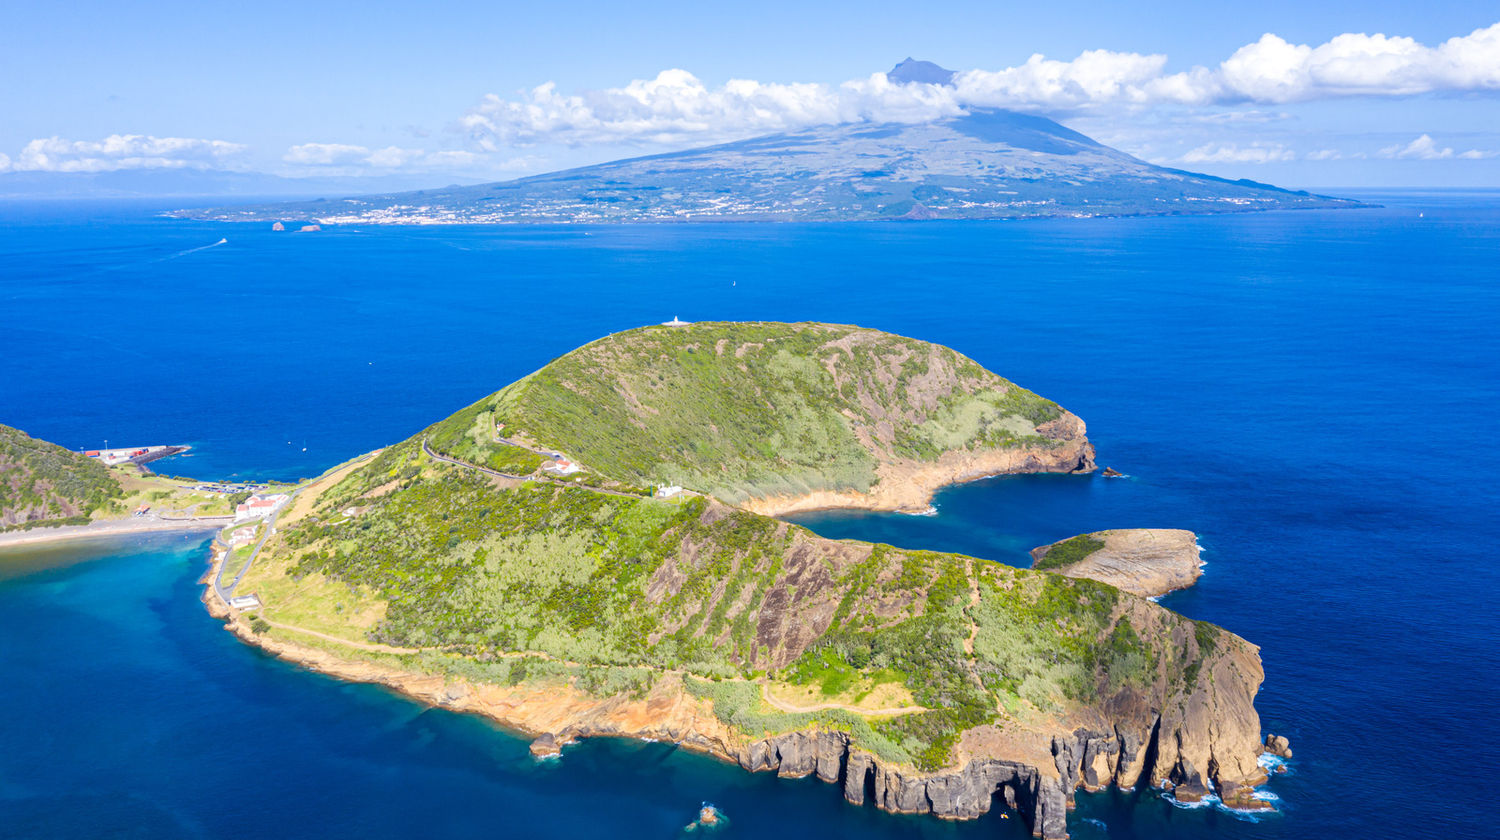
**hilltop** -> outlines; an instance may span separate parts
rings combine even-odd
[[[1357,202],[1283,189],[1247,180],[1234,181],[1150,164],[1042,117],[1001,110],[979,110],[931,123],[854,123],[816,127],[701,148],[623,160],[496,183],[347,198],[181,211],[179,217],[228,221],[314,220],[322,224],[370,224],[703,221],[830,221],[1023,218],[1034,217],[1192,214],[1296,208],[1361,206]],[[942,69],[903,61],[896,78],[936,78]]]
[[[759,512],[778,513],[813,507],[856,507],[921,511],[937,487],[997,473],[1089,471],[1095,465],[1083,422],[1057,404],[1000,377],[950,348],[844,324],[711,323],[633,329],[586,345],[440,423],[431,430],[432,445],[474,462],[502,465],[518,455],[511,441],[562,452],[593,473],[632,486],[680,485]]]
[[[1247,805],[1251,786],[1264,780],[1254,696],[1263,675],[1254,645],[1102,583],[1013,568],[960,555],[825,538],[749,509],[792,493],[837,493],[871,505],[896,464],[942,464],[995,452],[1014,469],[1078,469],[1089,449],[1080,420],[945,347],[851,326],[759,323],[646,328],[604,337],[408,439],[344,465],[304,488],[270,533],[235,594],[264,604],[253,615],[231,610],[210,586],[204,598],[240,637],[280,655],[346,678],[381,682],[445,707],[482,713],[537,736],[541,752],[584,735],[662,738],[757,769],[842,783],[845,798],[890,810],[968,819],[990,810],[993,796],[1024,813],[1042,837],[1064,837],[1066,808],[1076,788],[1172,784],[1183,801],[1214,793]],[[661,499],[667,480],[689,489]]]

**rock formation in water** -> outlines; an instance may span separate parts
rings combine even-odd
[[[1192,531],[1169,529],[1118,529],[1082,535],[1031,550],[1033,568],[1070,576],[1093,579],[1141,596],[1152,597],[1192,586],[1202,574],[1197,536]]]

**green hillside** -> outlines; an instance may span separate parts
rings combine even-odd
[[[1211,692],[1220,657],[1255,657],[1244,641],[1102,584],[1014,568],[953,554],[824,539],[802,528],[731,505],[746,497],[821,488],[867,489],[889,464],[930,462],[957,453],[1040,451],[1081,442],[1081,421],[945,347],[856,327],[809,324],[717,324],[637,329],[594,342],[409,439],[337,471],[303,490],[296,511],[281,519],[239,592],[256,592],[264,606],[250,626],[264,637],[367,657],[372,644],[400,652],[400,667],[495,686],[561,686],[600,698],[641,697],[654,690],[687,692],[710,701],[717,718],[749,738],[821,725],[848,731],[857,744],[899,765],[928,770],[951,766],[964,733],[1045,744],[1062,721],[1129,713],[1137,718]],[[579,460],[588,470],[564,480],[535,472],[553,448]],[[702,491],[668,499],[651,498],[640,488],[669,481]],[[772,691],[803,700],[795,712],[761,697]]]
[[[122,488],[104,465],[83,455],[48,442],[32,438],[18,429],[0,424],[0,527],[44,523],[86,522],[89,514],[124,494]]]
[[[511,462],[518,453],[497,440],[496,424],[504,438],[562,452],[604,477],[636,486],[678,484],[736,503],[749,498],[798,495],[817,490],[867,491],[879,481],[878,470],[883,464],[932,462],[945,452],[1054,448],[1072,432],[1049,425],[1068,415],[1057,405],[998,376],[949,348],[872,330],[827,324],[703,323],[682,327],[648,327],[612,335],[582,347],[436,426],[432,431],[432,445],[476,463]]]
[[[481,473],[433,460],[414,439],[390,448],[325,491],[307,517],[281,528],[245,588],[261,594],[267,616],[368,642],[443,652],[422,666],[501,685],[560,679],[597,692],[642,691],[666,671],[686,670],[688,688],[710,698],[724,720],[752,734],[796,729],[816,720],[855,731],[867,748],[900,763],[933,770],[948,764],[956,737],[974,726],[1052,716],[1119,697],[1170,698],[1196,689],[1195,677],[1221,635],[1106,585],[1017,569],[958,555],[823,539],[802,528],[699,497],[658,500],[534,482],[502,487]],[[836,698],[849,686],[891,683],[927,711],[874,722],[844,712],[802,716],[758,710],[751,678],[765,676]],[[356,620],[372,608],[384,617],[367,627]],[[545,656],[544,660],[507,658],[516,651]],[[1170,644],[1172,636],[1202,643]]]

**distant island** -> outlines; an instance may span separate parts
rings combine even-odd
[[[206,581],[205,602],[241,638],[296,663],[344,678],[382,683],[433,704],[486,715],[536,737],[534,753],[554,756],[579,736],[626,736],[666,740],[759,770],[836,782],[851,803],[962,820],[988,812],[997,796],[1047,838],[1063,838],[1074,790],[1157,785],[1190,802],[1214,793],[1235,807],[1267,807],[1252,791],[1264,779],[1262,734],[1253,701],[1263,675],[1256,646],[1211,624],[1190,620],[1110,585],[945,553],[826,538],[764,514],[815,506],[918,509],[938,484],[1002,473],[1093,470],[1093,450],[1080,419],[948,348],[872,330],[827,324],[707,323],[637,329],[596,340],[406,440],[349,462],[300,487],[252,527],[227,531]]]
[[[171,215],[201,220],[339,224],[458,224],[760,221],[805,222],[1168,215],[1365,206],[1356,201],[1289,190],[1249,180],[1232,180],[1150,164],[1043,117],[1003,110],[975,108],[960,116],[928,123],[851,123],[816,127],[701,148],[616,161],[502,182],[382,194],[179,211]],[[952,84],[953,72],[931,63],[906,59],[885,75],[895,84]]]

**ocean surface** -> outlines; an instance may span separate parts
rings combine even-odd
[[[1212,806],[1182,809],[1152,792],[1082,795],[1069,823],[1075,838],[1481,838],[1497,832],[1500,725],[1500,449],[1500,192],[1356,193],[1384,208],[1207,217],[907,224],[333,229],[310,235],[158,218],[163,203],[0,203],[0,421],[73,448],[189,442],[192,455],[159,462],[158,471],[201,478],[299,478],[406,436],[600,334],[673,317],[853,322],[947,344],[1084,417],[1103,463],[1130,477],[1031,476],[990,479],[942,491],[932,517],[821,512],[796,518],[817,531],[1024,564],[1031,546],[1108,527],[1182,527],[1202,535],[1206,577],[1162,604],[1228,628],[1261,646],[1267,678],[1257,702],[1265,730],[1290,736],[1296,757],[1268,786],[1282,811],[1249,819]],[[951,824],[846,805],[834,786],[755,775],[660,744],[599,740],[569,748],[560,762],[533,763],[524,741],[478,719],[421,707],[378,687],[346,684],[273,660],[226,635],[198,602],[206,538],[173,535],[0,551],[0,837],[340,837],[675,838],[706,799],[729,815],[722,837],[974,838],[1026,836],[1018,818]]]

